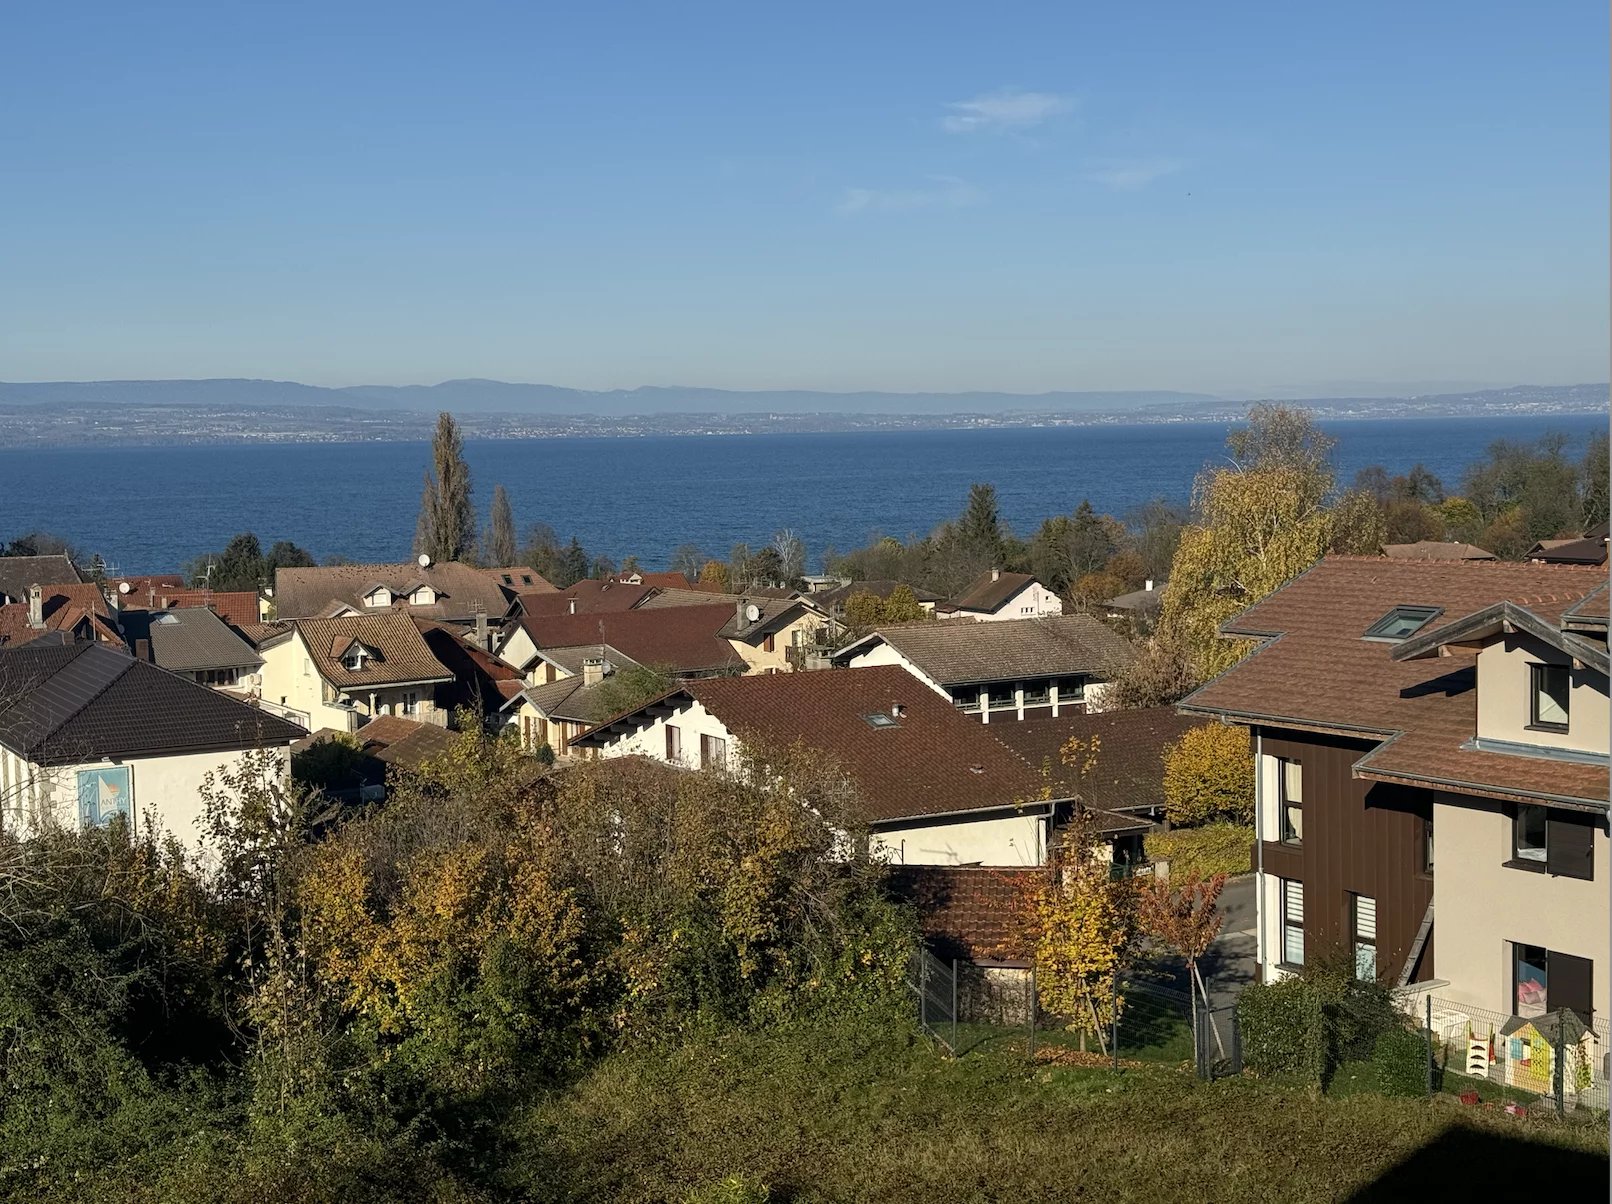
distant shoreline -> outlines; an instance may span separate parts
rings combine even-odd
[[[433,415],[419,411],[339,411],[313,407],[238,407],[183,405],[149,405],[106,409],[83,406],[0,407],[0,451],[365,444],[423,442],[430,438]],[[469,412],[458,415],[467,440],[528,440],[885,433],[1213,424],[1241,421],[1249,406],[1239,403],[1190,411],[1102,413],[1055,412],[910,414],[780,413],[727,414],[675,413],[615,417],[596,415],[529,415]],[[1347,401],[1292,401],[1281,403],[1304,409],[1321,422],[1517,418],[1574,418],[1607,414],[1607,408],[1518,401],[1480,405],[1419,404],[1413,399],[1351,399]]]

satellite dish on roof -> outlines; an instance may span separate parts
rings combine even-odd
[[[429,568],[431,561],[429,554],[421,553],[417,559],[417,562],[421,568]]]
[[[132,587],[130,583],[126,581],[118,583],[118,593],[126,595],[132,592]]]
[[[746,606],[745,611],[745,616],[748,622],[757,622],[761,616],[761,612],[759,607],[753,603]]]

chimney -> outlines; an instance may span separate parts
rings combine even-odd
[[[576,600],[574,596],[570,598],[568,605],[568,613],[574,615],[576,612]]]
[[[1000,579],[1001,571],[999,567],[993,567],[991,571],[991,579],[993,582]]]
[[[746,624],[746,606],[748,599],[741,596],[736,602],[736,625],[738,629],[742,629]]]
[[[1154,591],[1155,585],[1155,580],[1150,578],[1145,580],[1144,587],[1145,591],[1150,593]]]
[[[478,606],[475,613],[475,636],[477,645],[487,651],[491,652],[491,643],[489,635],[487,617],[485,610]]]
[[[906,714],[906,707],[904,703],[897,701],[892,703],[891,708],[891,714],[893,718],[899,720],[904,718]]]
[[[135,659],[148,662],[152,661],[151,646],[149,639],[136,639],[134,649],[134,655]]]
[[[29,586],[28,595],[28,627],[37,629],[44,627],[43,606],[43,595],[42,586],[36,583]]]
[[[601,657],[586,657],[582,663],[584,688],[599,684],[605,678],[605,660]]]

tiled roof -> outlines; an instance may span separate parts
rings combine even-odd
[[[492,578],[494,582],[508,591],[518,594],[525,593],[552,592],[557,588],[530,567],[518,565],[481,570]]]
[[[990,613],[994,612],[1015,595],[1036,581],[1034,575],[996,570],[991,570],[982,574],[958,595],[950,601],[949,606],[954,609]]]
[[[1024,760],[992,737],[983,725],[960,714],[955,707],[895,665],[856,669],[708,679],[686,683],[681,692],[703,704],[739,741],[770,748],[787,748],[799,743],[830,755],[856,784],[870,822],[1010,807],[1039,798],[1041,779]],[[866,717],[880,714],[890,717],[898,703],[905,713],[890,726],[873,726]]]
[[[549,661],[570,675],[582,674],[584,660],[600,655],[600,644],[595,643],[569,647],[542,648],[540,654],[543,659]],[[638,663],[614,646],[605,645],[606,659],[619,668],[633,667]]]
[[[210,609],[196,607],[157,611],[125,611],[122,617],[123,634],[131,649],[137,649],[140,642],[149,642],[150,660],[162,668],[177,672],[192,672],[211,669],[254,668],[262,664],[262,659],[242,637]]]
[[[1564,621],[1571,626],[1594,626],[1605,627],[1609,621],[1608,584],[1604,583],[1564,613]]]
[[[17,601],[26,601],[29,587],[34,584],[51,585],[82,582],[82,577],[65,554],[27,557],[0,557],[0,596],[5,596]]]
[[[239,625],[260,623],[260,606],[258,594],[253,591],[212,591],[203,589],[155,588],[136,594],[120,595],[125,612],[138,609],[159,610],[173,608],[208,608],[229,623]]]
[[[1509,601],[1551,625],[1605,581],[1596,568],[1496,562],[1423,562],[1330,556],[1224,626],[1227,633],[1268,639],[1260,648],[1183,700],[1183,708],[1276,725],[1348,735],[1399,739],[1363,759],[1362,769],[1407,771],[1413,760],[1430,776],[1464,783],[1468,792],[1481,793],[1486,782],[1499,797],[1520,797],[1529,781],[1538,795],[1568,794],[1594,803],[1607,799],[1607,771],[1541,759],[1462,751],[1460,746],[1476,732],[1476,681],[1470,661],[1392,659],[1393,645],[1361,638],[1365,630],[1397,605],[1426,605],[1442,609],[1416,639],[1429,638],[1484,608]]]
[[[187,589],[188,585],[186,578],[179,574],[149,574],[106,578],[107,589],[127,599],[130,605],[145,604],[152,593],[159,591],[168,592]]]
[[[284,620],[243,624],[234,624],[235,630],[255,648],[260,650],[291,635],[294,629],[292,623]]]
[[[1027,890],[1047,871],[1039,869],[939,866],[902,866],[891,869],[888,881],[893,895],[915,905],[925,938],[940,957],[983,964],[1026,967],[1032,963],[1034,945],[1024,904]]]
[[[298,726],[102,644],[75,644],[0,652],[0,743],[34,763],[63,764],[95,760],[285,745],[304,734]]]
[[[577,583],[563,591],[522,594],[517,599],[521,613],[535,615],[556,615],[570,613],[605,613],[629,610],[655,592],[652,586],[623,584],[613,581],[588,579]]]
[[[123,637],[111,620],[111,612],[99,587],[92,582],[48,585],[42,588],[42,626],[34,627],[29,622],[30,606],[26,600],[0,606],[0,647],[17,647],[36,641],[48,633],[55,633],[70,639],[80,635],[86,639],[122,646]]]
[[[406,584],[420,579],[431,585],[439,598],[433,605],[415,606],[394,599],[394,607],[430,617],[469,621],[479,610],[495,620],[508,610],[509,595],[490,573],[459,562],[441,562],[423,568],[417,562],[276,569],[274,600],[278,617],[285,619],[315,617],[326,613],[335,602],[364,612],[364,596],[377,583],[400,595]]]
[[[684,573],[667,571],[661,572],[648,572],[638,571],[633,573],[618,573],[609,579],[624,584],[640,584],[655,588],[665,588],[690,589],[694,588]]]
[[[1048,773],[1062,795],[1079,793],[1089,807],[1117,811],[1163,808],[1163,788],[1163,761],[1166,750],[1192,729],[1209,725],[1212,721],[1193,715],[1184,715],[1169,706],[987,724],[988,730],[1037,769]],[[1099,745],[1095,766],[1080,782],[1062,761],[1061,750],[1072,737],[1088,743],[1096,739]]]
[[[1131,591],[1106,600],[1103,605],[1112,609],[1130,611],[1156,611],[1161,607],[1163,594],[1168,582],[1156,582],[1154,588]]]
[[[1607,562],[1607,542],[1605,537],[1588,536],[1575,539],[1541,541],[1527,552],[1528,559],[1555,564],[1601,565]]]
[[[433,656],[453,678],[452,682],[437,688],[436,697],[437,704],[452,710],[466,706],[483,714],[497,711],[507,699],[519,694],[523,680],[519,672],[486,650],[475,645],[464,627],[411,616]]]
[[[877,641],[885,642],[936,683],[944,686],[1110,672],[1135,657],[1131,645],[1093,616],[1081,614],[989,622],[917,623],[884,627],[834,654],[840,664]]]
[[[553,682],[526,688],[522,695],[546,718],[589,724],[597,718],[595,705],[602,695],[603,682],[591,686],[585,685],[583,677],[575,676]]]
[[[386,764],[416,770],[430,760],[448,752],[452,748],[453,736],[446,728],[401,717],[383,715],[372,719],[355,733],[363,752]]]
[[[680,606],[661,609],[637,609],[617,613],[538,616],[524,615],[519,622],[539,648],[574,648],[607,643],[641,665],[668,666],[673,672],[685,674],[743,669],[743,659],[719,633],[734,615],[730,607],[722,604],[699,606]]]
[[[448,681],[453,674],[435,657],[412,616],[398,611],[321,619],[303,619],[295,623],[319,675],[336,688],[358,690],[402,683]],[[355,640],[374,653],[356,673],[345,668],[336,649],[344,649]]]
[[[1497,560],[1495,554],[1470,543],[1423,540],[1411,543],[1386,544],[1383,548],[1384,555],[1392,559],[1415,560]]]

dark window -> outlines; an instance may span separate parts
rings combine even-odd
[[[1594,842],[1597,826],[1591,817],[1550,810],[1542,806],[1522,804],[1516,807],[1513,822],[1513,858],[1508,864],[1515,868],[1586,880],[1594,880]]]
[[[1303,835],[1303,813],[1302,766],[1299,762],[1284,758],[1278,758],[1278,784],[1281,830],[1281,841],[1288,843],[1301,843]]]
[[[1023,701],[1025,706],[1044,705],[1050,703],[1050,684],[1046,681],[1025,683]]]
[[[1404,640],[1424,626],[1440,613],[1440,608],[1428,606],[1397,606],[1370,626],[1364,633],[1363,638],[1396,642]]]
[[[1058,692],[1060,704],[1075,702],[1083,702],[1085,698],[1086,679],[1082,677],[1060,679],[1058,683]]]
[[[1531,696],[1530,727],[1557,732],[1567,732],[1569,724],[1569,677],[1567,665],[1535,664],[1530,666],[1531,678]]]
[[[1591,960],[1554,951],[1545,948],[1513,943],[1513,1005],[1516,1016],[1536,1017],[1561,1008],[1571,1009],[1588,1024],[1593,1018],[1592,991],[1593,979],[1593,964]]]
[[[1431,874],[1434,869],[1434,821],[1432,808],[1429,804],[1428,813],[1421,818],[1422,837],[1421,844],[1421,869],[1423,873]]]
[[[980,702],[978,692],[973,689],[966,692],[953,695],[954,704],[959,708],[966,711],[979,710]]]
[[[676,725],[667,724],[665,728],[665,754],[668,762],[677,763],[682,760],[681,733],[680,728]]]
[[[1375,981],[1377,974],[1377,928],[1376,899],[1359,894],[1351,896],[1351,921],[1353,934],[1356,978],[1366,981]]]
[[[988,692],[988,704],[991,709],[1012,708],[1016,706],[1016,697],[1015,690],[1012,684],[999,684],[990,686]]]
[[[1304,899],[1303,882],[1283,878],[1280,882],[1281,894],[1281,964],[1295,967],[1304,965]]]
[[[725,768],[727,755],[727,741],[723,738],[707,735],[701,735],[701,762],[702,768]]]
[[[764,637],[764,651],[772,654],[775,650],[775,635],[770,633]]]

